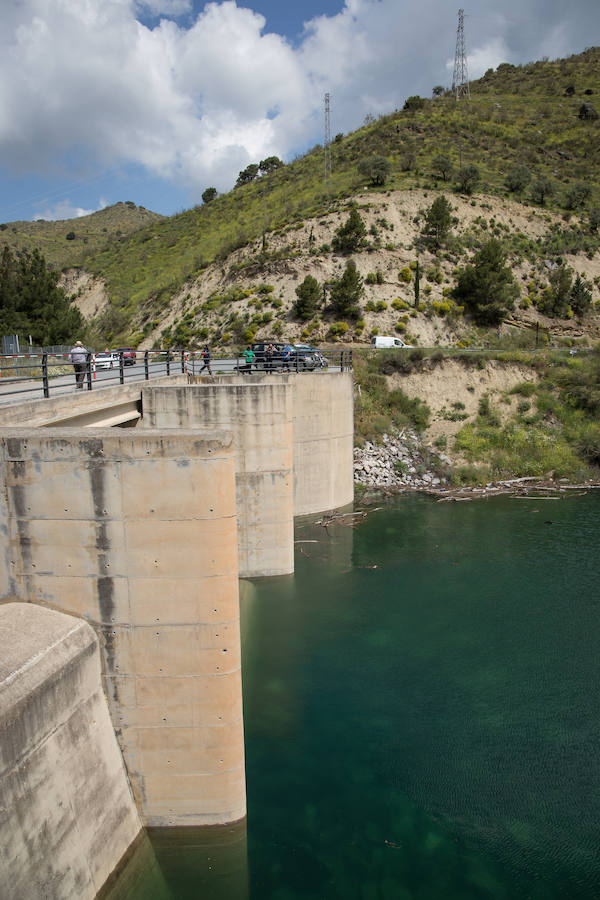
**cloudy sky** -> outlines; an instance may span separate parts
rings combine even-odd
[[[273,153],[286,161],[323,139],[323,94],[331,93],[331,134],[357,129],[368,113],[375,115],[400,108],[408,95],[430,96],[433,85],[451,84],[459,6],[444,0],[247,0],[203,3],[198,0],[1,0],[0,59],[0,222],[41,217],[56,219],[85,214],[124,199],[168,215],[196,204],[207,185],[228,191],[242,168]],[[568,55],[600,42],[600,0],[473,0],[465,9],[465,30],[470,78],[504,61],[516,63]]]

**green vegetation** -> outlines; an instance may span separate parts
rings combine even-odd
[[[334,250],[343,254],[349,254],[355,252],[364,244],[367,232],[365,224],[358,211],[356,204],[352,204],[348,218],[336,231],[333,239],[332,244]]]
[[[452,225],[452,208],[445,196],[441,195],[433,203],[428,209],[425,214],[425,224],[421,231],[425,244],[434,249],[438,249],[443,246],[449,236]]]
[[[392,165],[386,157],[378,155],[374,155],[367,158],[360,160],[357,167],[360,174],[370,179],[371,183],[376,186],[383,186],[386,182],[390,175],[392,170]]]
[[[307,275],[304,280],[296,289],[297,300],[294,307],[294,313],[300,320],[307,320],[312,318],[320,305],[322,298],[322,289],[317,280],[312,275]]]
[[[36,249],[31,253],[24,251],[14,254],[5,246],[0,257],[0,328],[2,334],[30,335],[36,345],[52,345],[70,342],[81,335],[84,325],[83,318],[77,309],[71,305],[65,293],[57,285],[59,274],[49,270],[42,255]]]
[[[365,440],[378,441],[383,434],[408,425],[422,431],[428,426],[431,413],[429,407],[417,398],[410,398],[402,391],[398,389],[389,390],[385,374],[391,374],[395,366],[402,364],[408,371],[418,366],[422,358],[422,353],[416,349],[410,356],[399,357],[397,351],[381,351],[377,353],[361,352],[354,354],[354,374],[357,391],[355,402],[355,440],[359,445]]]
[[[490,478],[523,477],[563,477],[575,482],[598,477],[600,465],[600,350],[572,358],[553,354],[535,359],[535,366],[541,377],[539,382],[527,382],[514,388],[510,393],[521,397],[508,420],[503,423],[487,397],[482,397],[476,422],[463,426],[456,437],[455,448],[472,464],[483,465]]]
[[[343,275],[330,285],[330,304],[333,314],[348,318],[357,318],[360,312],[360,301],[364,292],[363,280],[358,271],[354,260],[348,260]]]
[[[476,253],[472,263],[459,270],[455,294],[472,313],[476,322],[483,325],[494,325],[500,323],[514,306],[514,302],[519,292],[513,277],[512,270],[506,264],[506,253],[499,241],[492,238]]]

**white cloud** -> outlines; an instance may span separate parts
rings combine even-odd
[[[78,218],[89,215],[107,206],[107,202],[101,198],[96,209],[84,209],[73,204],[68,198],[57,203],[53,206],[46,205],[32,216],[32,220],[37,220],[56,221],[65,219]]]
[[[299,45],[294,47],[282,36],[265,32],[265,17],[232,1],[208,3],[196,18],[180,25],[179,15],[191,11],[190,0],[5,0],[0,38],[0,166],[19,174],[87,176],[92,172],[124,163],[140,164],[152,173],[186,186],[195,200],[207,185],[228,190],[241,168],[268,155],[286,156],[323,138],[323,92],[331,92],[333,133],[358,127],[367,112],[376,114],[400,108],[409,94],[429,95],[434,84],[451,82],[447,64],[455,44],[456,12],[441,0],[420,0],[418,10],[397,0],[348,0],[339,15],[318,17],[307,23]],[[580,50],[600,21],[598,0],[573,0],[566,12],[560,0],[530,0],[529,18],[521,21],[522,0],[505,0],[501,16],[492,0],[474,0],[474,17],[465,17],[470,78],[503,61],[526,61],[548,53]],[[142,10],[161,20],[154,27],[144,26],[136,17]]]

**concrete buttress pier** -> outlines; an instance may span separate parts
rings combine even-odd
[[[93,899],[142,828],[114,732],[102,687],[97,637],[91,627],[80,619],[30,604],[8,603],[0,606],[0,638],[3,650],[0,662],[0,893],[4,900],[66,900]]]
[[[106,695],[136,801],[145,825],[188,825],[221,824],[241,819],[246,813],[240,659],[235,451],[232,433],[212,430],[169,430],[25,429],[4,429],[0,438],[1,493],[0,529],[5,536],[0,563],[1,595],[57,608],[88,620],[99,633]]]
[[[223,428],[233,432],[236,464],[236,502],[238,517],[238,560],[240,577],[267,576],[292,573],[294,568],[293,523],[294,512],[293,477],[293,396],[288,383],[280,381],[224,384],[201,383],[188,386],[146,387],[142,390],[143,427],[158,428]]]

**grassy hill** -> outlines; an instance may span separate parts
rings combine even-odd
[[[433,99],[410,98],[406,108],[370,122],[349,135],[337,135],[332,144],[333,180],[324,187],[324,150],[319,146],[273,173],[216,198],[213,202],[165,219],[126,203],[110,208],[129,223],[112,227],[101,219],[108,209],[86,218],[91,230],[84,233],[84,220],[47,224],[64,230],[47,237],[44,223],[11,223],[0,234],[0,239],[38,247],[58,266],[80,265],[106,284],[109,300],[96,325],[107,341],[125,338],[148,342],[240,339],[249,329],[266,336],[296,329],[289,312],[298,278],[313,270],[323,282],[339,273],[340,263],[329,247],[333,233],[343,219],[349,198],[359,197],[371,236],[359,267],[364,275],[377,269],[385,273],[385,282],[364,299],[391,304],[399,290],[397,270],[417,255],[414,240],[420,228],[419,216],[440,190],[455,203],[460,239],[447,254],[430,254],[423,262],[432,271],[430,300],[442,303],[451,286],[454,266],[465,261],[486,235],[493,234],[503,241],[524,282],[523,297],[532,305],[543,286],[545,258],[564,259],[577,270],[596,277],[600,199],[600,119],[579,117],[583,103],[595,104],[600,113],[600,48],[592,48],[569,59],[537,62],[517,67],[504,63],[471,85],[471,100],[457,102],[449,92]],[[384,187],[370,187],[356,169],[359,161],[376,153],[389,159],[391,174]],[[507,189],[507,176],[517,164],[530,170],[531,183],[520,192]],[[460,190],[458,171],[474,165],[481,176],[471,195]],[[366,308],[362,327],[347,334],[357,339],[379,325]],[[330,333],[322,316],[311,332],[322,339]],[[449,157],[453,172],[440,171],[438,156]],[[542,200],[536,188],[543,179],[552,184]],[[402,330],[397,315],[381,325]],[[417,321],[403,323],[418,337]],[[72,230],[77,238],[65,240]]]
[[[35,248],[40,250],[49,264],[59,269],[82,264],[86,259],[111,242],[156,222],[163,221],[164,217],[128,201],[120,202],[92,214],[75,219],[55,221],[38,220],[33,222],[19,221],[0,225],[0,250],[7,245],[13,250],[23,249],[31,251]]]

